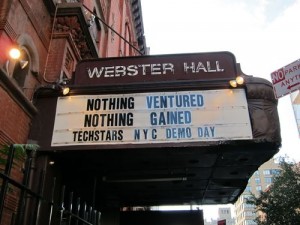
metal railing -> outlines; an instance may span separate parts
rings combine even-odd
[[[65,186],[63,186],[61,192],[61,199],[59,205],[61,206],[59,207],[60,213],[60,225],[64,225],[67,224],[69,225],[74,224],[78,225],[79,224],[96,225],[100,225],[101,212],[98,211],[94,209],[90,206],[89,208],[85,202],[83,203],[80,202],[80,198],[77,198],[75,204],[73,202],[73,192],[70,192],[69,197],[67,202],[64,197],[65,195]],[[67,208],[64,207],[66,206]]]
[[[66,186],[58,187],[56,185],[56,178],[53,178],[52,188],[51,186],[50,200],[46,200],[49,196],[43,196],[43,192],[42,188],[45,178],[45,171],[40,172],[40,176],[38,177],[39,183],[37,191],[33,191],[29,186],[29,182],[32,168],[32,163],[33,159],[31,151],[26,151],[25,166],[23,172],[23,178],[22,182],[17,181],[16,178],[12,178],[11,173],[14,161],[15,149],[13,145],[11,145],[6,158],[4,171],[0,173],[0,182],[2,179],[0,198],[0,225],[40,225],[40,215],[49,215],[47,221],[47,225],[100,225],[101,212],[96,210],[85,203],[81,203],[80,198],[77,198],[75,204],[73,198],[73,192],[69,192],[69,198],[65,199],[65,192]],[[14,197],[17,201],[16,205],[17,205],[16,209],[9,209],[6,207],[7,197],[10,193],[11,188],[16,193]],[[59,188],[61,188],[59,200],[55,197],[55,193]],[[44,224],[45,222],[45,218],[43,218]]]

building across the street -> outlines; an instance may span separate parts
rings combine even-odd
[[[213,219],[210,221],[205,220],[204,223],[204,225],[218,225],[218,221],[225,221],[226,223],[226,225],[235,225],[235,219],[232,214],[231,212],[232,212],[230,207],[222,207],[218,208],[218,217],[217,219]]]
[[[252,192],[257,197],[261,192],[266,190],[269,186],[273,182],[274,176],[280,172],[279,163],[278,165],[273,158],[262,165],[252,176],[249,180],[247,187],[243,193],[238,199],[234,205],[235,207],[236,221],[236,225],[254,225],[258,224],[253,220],[259,215],[255,211],[255,205],[247,204],[247,200],[251,195]]]

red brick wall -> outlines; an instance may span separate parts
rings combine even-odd
[[[53,39],[51,45],[52,46],[49,53],[47,66],[46,71],[47,80],[51,82],[55,82],[59,78],[60,72],[62,68],[62,65],[64,57],[64,53],[66,45],[66,39]]]
[[[30,126],[30,118],[23,110],[8,94],[4,89],[0,88],[0,104],[1,108],[0,125],[0,146],[15,143],[26,143]],[[2,220],[1,225],[6,225],[11,223],[11,217],[12,213],[16,212],[18,203],[18,197],[20,193],[19,189],[9,184],[9,188],[5,199]],[[10,174],[10,177],[19,182],[22,182],[23,176],[22,168],[23,166],[23,161],[14,160],[13,167]],[[5,158],[3,155],[0,157]],[[3,170],[3,164],[2,167]]]
[[[0,124],[0,145],[5,141],[12,141],[15,143],[26,143],[30,126],[31,119],[29,117],[17,103],[8,95],[6,91],[0,88],[0,97],[1,95],[0,102],[1,109]]]

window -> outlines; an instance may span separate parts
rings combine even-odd
[[[247,211],[246,210],[245,215],[249,217],[251,216],[255,216],[255,212],[251,211]]]
[[[280,174],[281,170],[277,169],[272,169],[271,172],[272,175],[276,175]]]
[[[259,185],[260,186],[256,186],[256,189],[257,191],[261,191],[262,189],[263,188]]]
[[[255,206],[251,204],[244,204],[245,206],[245,208],[250,209],[248,208],[253,208],[254,210]]]
[[[266,185],[267,184],[271,184],[273,180],[273,178],[271,177],[266,177],[265,180]]]
[[[263,173],[265,175],[276,175],[280,173],[280,170],[278,169],[267,169],[269,170],[264,170]]]
[[[251,196],[252,195],[246,194],[242,196],[245,198],[243,199],[247,200],[251,198]]]
[[[245,190],[245,191],[250,192],[251,192],[251,186],[247,186]]]
[[[253,174],[256,176],[259,176],[259,171],[257,171]]]
[[[255,221],[251,220],[246,220],[246,225],[256,225],[257,223]]]
[[[260,184],[261,183],[260,178],[255,178],[255,182],[256,184]]]

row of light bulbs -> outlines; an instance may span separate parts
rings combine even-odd
[[[241,76],[237,76],[236,79],[232,80],[229,81],[230,86],[234,88],[235,88],[240,85],[243,85],[244,83],[244,78]]]

